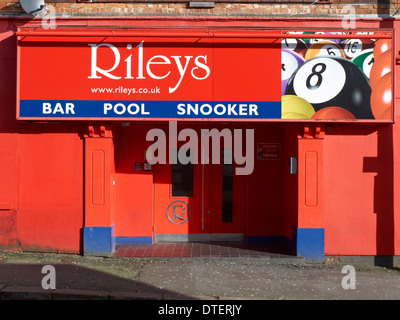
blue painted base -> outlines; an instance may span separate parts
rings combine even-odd
[[[296,245],[296,256],[303,256],[306,260],[311,261],[319,262],[323,261],[325,252],[325,232],[324,228],[294,228],[294,238]]]
[[[116,244],[149,244],[153,243],[153,241],[152,237],[117,237],[115,238]]]
[[[84,227],[83,234],[83,245],[84,255],[103,256],[109,256],[113,254],[115,250],[115,246],[114,225],[108,227]]]

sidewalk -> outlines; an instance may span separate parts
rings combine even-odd
[[[0,252],[0,299],[15,300],[27,299],[42,300],[75,300],[84,299],[107,300],[173,300],[177,299],[184,300],[271,300],[275,299],[286,300],[363,300],[367,299],[382,300],[400,300],[400,269],[395,267],[391,268],[377,267],[365,262],[369,260],[345,258],[342,263],[330,258],[323,264],[309,264],[300,259],[245,259],[235,258],[227,259],[175,258],[167,259],[118,257],[106,258],[59,254],[19,253]],[[342,282],[347,273],[342,273],[343,266],[352,262],[355,268],[356,289],[346,289],[342,288]],[[42,281],[47,274],[42,272],[42,268],[46,265],[52,265],[56,272],[56,289],[42,289]]]

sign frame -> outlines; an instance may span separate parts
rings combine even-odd
[[[53,31],[31,28],[20,28],[17,32],[17,101],[16,116],[17,120],[30,121],[119,121],[129,122],[140,121],[206,121],[211,122],[215,121],[242,122],[291,122],[336,123],[340,122],[361,123],[394,123],[394,105],[396,93],[395,76],[392,71],[392,100],[391,119],[354,119],[327,120],[265,118],[188,118],[170,117],[166,118],[158,117],[151,118],[145,117],[111,117],[49,117],[21,116],[20,109],[20,95],[21,65],[21,43],[25,42],[34,45],[35,43],[60,41],[67,42],[84,42],[88,39],[95,41],[99,39],[105,40],[111,37],[116,41],[126,41],[126,37],[139,36],[151,37],[157,41],[167,42],[172,37],[179,37],[183,42],[192,37],[198,37],[207,41],[216,41],[230,43],[244,42],[249,43],[258,43],[273,38],[283,39],[288,38],[300,39],[316,37],[312,34],[300,34],[292,30],[266,29],[234,29],[203,28],[187,29],[162,29],[157,31],[153,29],[138,30],[115,28],[109,30],[87,29],[76,28],[60,29]],[[393,48],[395,48],[394,29],[377,29],[361,30],[346,30],[346,34],[324,34],[324,38],[346,38],[350,39],[359,38],[372,38],[367,34],[360,34],[360,32],[374,32],[374,39],[391,39]],[[328,32],[343,32],[343,29],[324,29]],[[320,30],[305,28],[301,32],[315,32]],[[395,60],[392,48],[392,70],[395,70]]]

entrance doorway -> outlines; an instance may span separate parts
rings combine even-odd
[[[204,138],[203,128],[190,126],[197,134],[198,140],[197,149],[188,148],[185,142],[178,141],[175,149],[168,150],[172,151],[172,163],[154,165],[154,242],[225,241],[242,241],[244,237],[245,204],[246,196],[245,176],[235,175],[234,150],[234,144],[226,147],[222,137],[220,141],[220,162],[215,164],[211,148],[211,138],[208,151],[201,147],[200,140]],[[191,159],[190,163],[184,163],[180,154],[184,154],[186,159]]]

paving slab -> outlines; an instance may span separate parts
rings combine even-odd
[[[150,262],[143,266],[139,281],[157,288],[174,292],[178,292],[189,297],[198,296],[212,296],[221,299],[231,298],[272,299],[304,299],[318,300],[325,299],[333,300],[354,299],[400,299],[400,272],[396,269],[374,268],[355,268],[355,289],[346,289],[342,284],[348,274],[343,272],[343,265],[288,265],[235,261],[188,260],[182,261],[158,261]]]
[[[314,264],[289,260],[279,257],[280,260],[249,259],[225,259],[177,258],[165,259],[116,257],[108,258],[53,254],[0,253],[0,299],[21,299],[126,300],[233,300],[237,299],[272,300],[355,300],[363,299],[386,300],[400,300],[400,270],[397,265],[389,268],[363,263],[372,259],[344,257],[327,258],[323,263]],[[43,277],[42,268],[47,265],[54,266],[56,273],[56,290],[42,290],[41,285]],[[354,265],[354,289],[343,286],[348,274],[343,268],[349,265]]]

